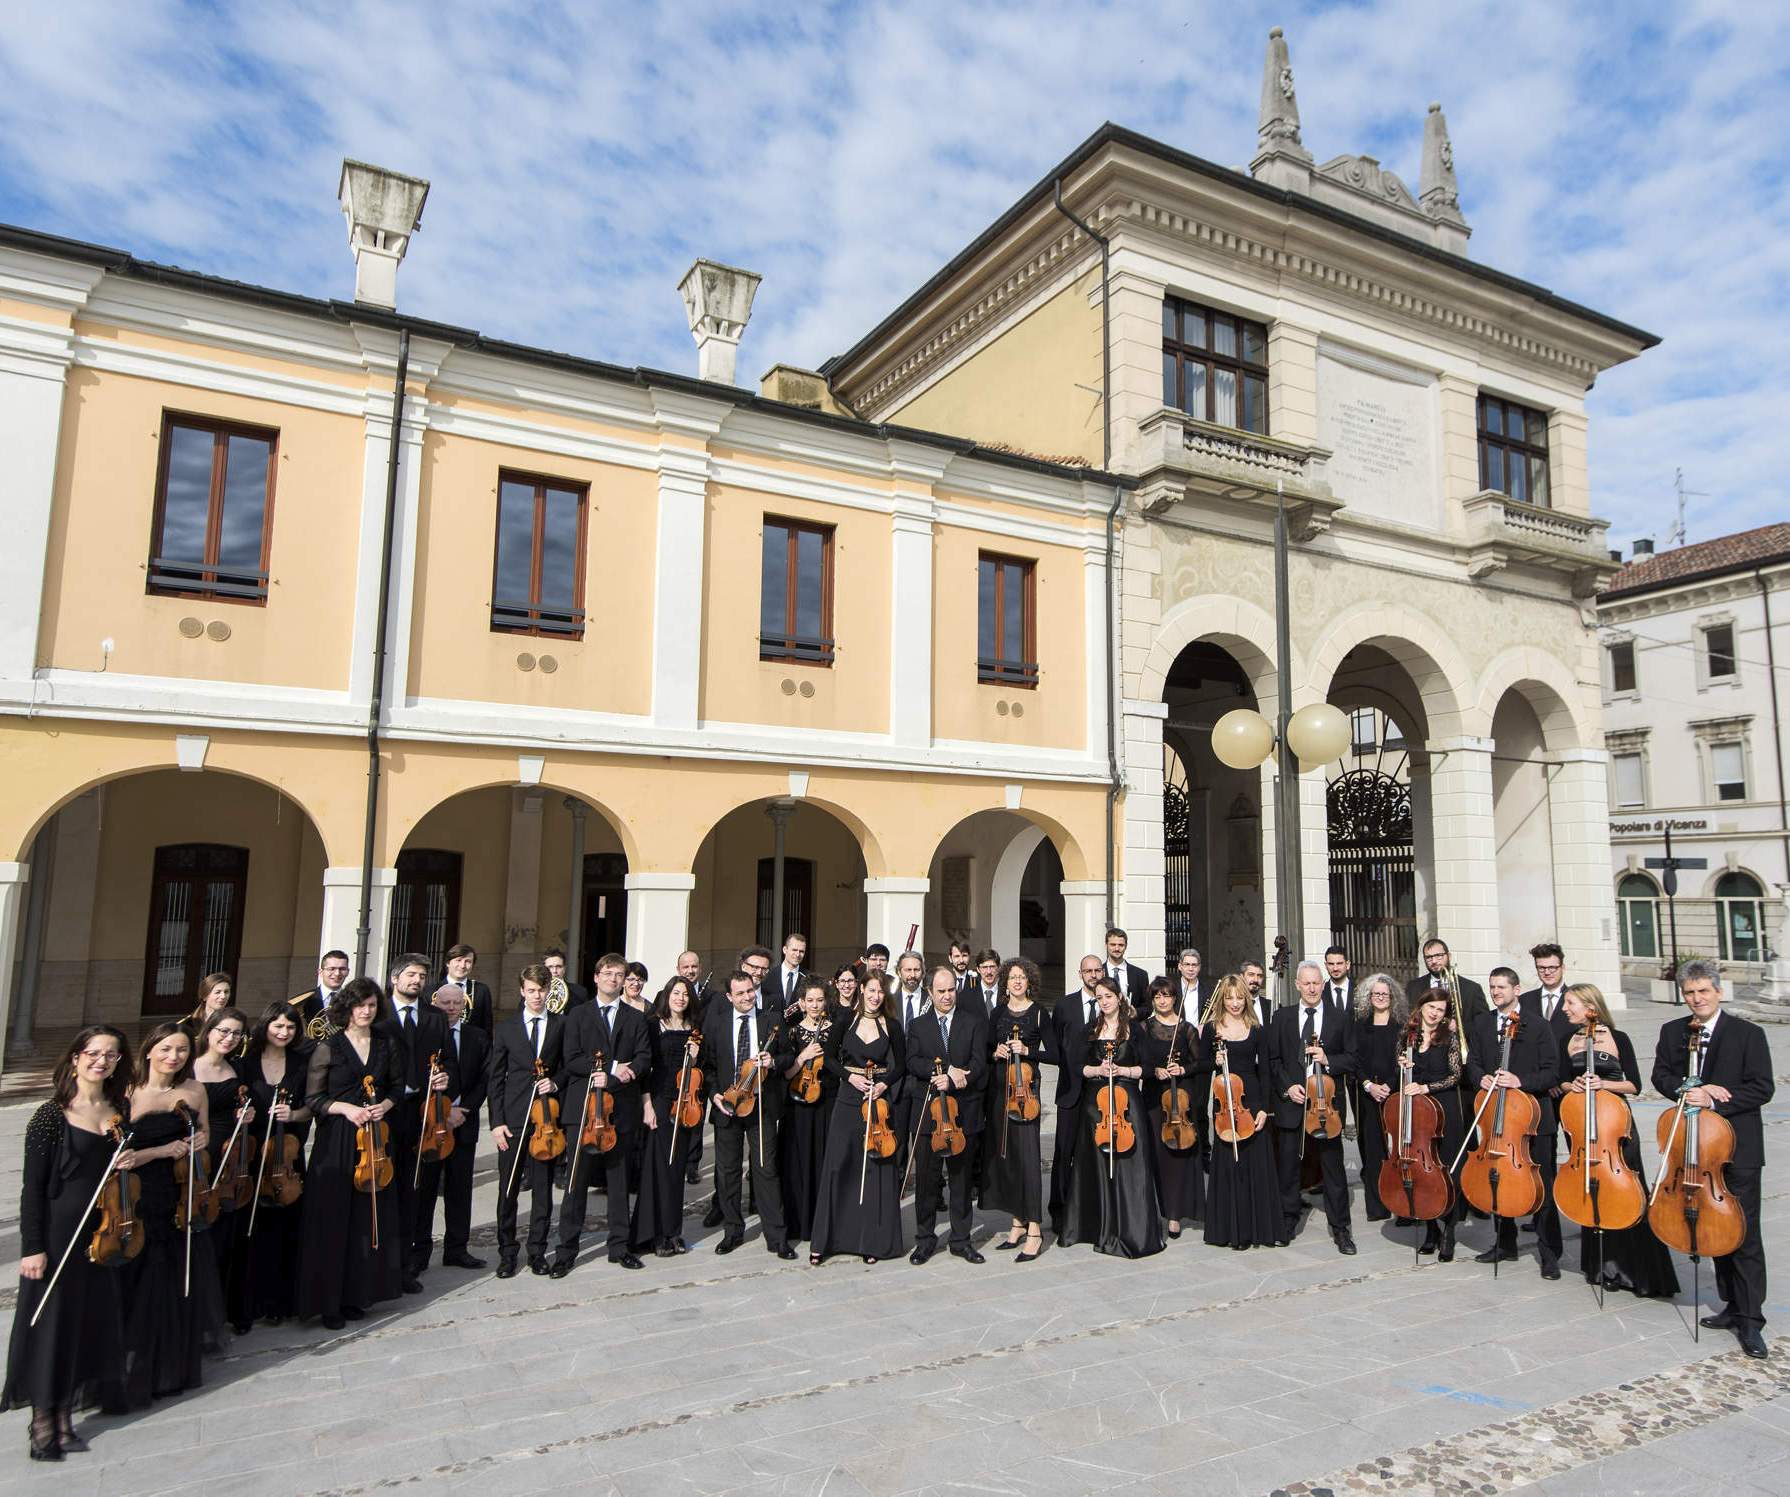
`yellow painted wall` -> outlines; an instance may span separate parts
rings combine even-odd
[[[349,665],[365,429],[358,419],[75,367],[69,371],[49,541],[39,659],[43,665],[86,671],[101,669],[100,640],[115,640],[110,672],[329,689],[345,689]],[[163,411],[184,412],[278,428],[269,595],[265,605],[147,595],[144,578],[150,547]],[[229,625],[227,641],[184,638],[177,625],[186,617]]]
[[[915,397],[878,414],[883,419],[987,442],[1003,442],[1028,453],[1049,457],[1078,457],[1097,465],[1103,456],[1099,398],[1100,381],[1100,312],[1088,303],[1089,291],[1098,284],[1098,271],[1091,271],[1029,312],[1023,319]]]

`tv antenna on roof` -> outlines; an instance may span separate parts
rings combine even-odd
[[[1684,545],[1686,538],[1686,500],[1690,497],[1710,497],[1704,492],[1687,490],[1684,486],[1683,470],[1680,466],[1675,471],[1674,489],[1676,498],[1676,518],[1674,526],[1667,536],[1666,541],[1667,546],[1675,546]]]

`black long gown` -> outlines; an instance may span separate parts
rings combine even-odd
[[[1655,1237],[1645,1213],[1633,1227],[1602,1233],[1602,1277],[1606,1288],[1625,1289],[1643,1297],[1676,1295],[1680,1285],[1669,1249]],[[1594,1056],[1595,1074],[1605,1081],[1627,1080],[1637,1087],[1641,1086],[1636,1057],[1632,1042],[1622,1030],[1611,1030],[1617,1046],[1617,1055],[1598,1050]],[[1595,1231],[1580,1231],[1580,1270],[1588,1283],[1596,1283],[1599,1272],[1599,1248]],[[1648,1188],[1639,1145],[1638,1130],[1632,1122],[1621,1149],[1624,1164],[1633,1172],[1645,1192]],[[1583,1055],[1575,1057],[1563,1056],[1563,1061],[1576,1061],[1575,1073],[1583,1073]]]
[[[125,1405],[123,1275],[119,1269],[94,1266],[81,1243],[70,1252],[47,1308],[34,1328],[30,1323],[71,1240],[93,1230],[86,1210],[117,1146],[111,1138],[71,1126],[53,1101],[39,1106],[26,1126],[20,1218],[20,1256],[45,1253],[48,1261],[41,1279],[20,1278],[0,1410],[21,1408],[122,1411]]]
[[[207,1100],[208,1149],[214,1178],[225,1163],[225,1150],[235,1130],[239,1088],[243,1083],[237,1063],[230,1060],[230,1076],[215,1082],[201,1081]],[[239,1230],[232,1194],[220,1193],[220,1214],[212,1229],[212,1242],[221,1293],[228,1313],[232,1300],[234,1282],[241,1272],[235,1261],[235,1248]],[[242,1137],[238,1136],[232,1159],[243,1148]],[[231,1325],[239,1327],[244,1323],[230,1313]]]
[[[630,1224],[630,1246],[638,1251],[681,1240],[686,1166],[692,1140],[700,1134],[700,1128],[673,1127],[676,1096],[692,1030],[665,1027],[655,1018],[654,1053],[650,1075],[650,1090],[657,1129],[640,1128],[639,1183]]]
[[[227,1300],[233,1324],[260,1319],[283,1319],[295,1314],[295,1293],[304,1207],[303,1194],[292,1205],[281,1207],[266,1199],[237,1214],[238,1235],[234,1250],[236,1266]],[[252,1125],[258,1153],[268,1137],[268,1122],[276,1087],[265,1080],[259,1057],[246,1064],[246,1078],[257,1119]],[[296,1112],[304,1109],[309,1056],[295,1044],[285,1049],[285,1068],[277,1085]],[[298,1173],[304,1174],[303,1150],[311,1129],[308,1119],[284,1125],[285,1134],[299,1142]]]
[[[855,1025],[848,1024],[827,1057],[827,1066],[839,1079],[829,1127],[821,1184],[810,1245],[812,1254],[849,1253],[881,1259],[900,1257],[906,1250],[900,1208],[900,1176],[895,1155],[865,1159],[863,1095],[843,1078],[847,1068],[860,1071],[868,1061],[877,1065],[879,1080],[898,1081],[905,1065],[905,1046],[899,1028],[880,1035],[868,1045],[857,1034]]]
[[[1288,1241],[1272,1150],[1269,1070],[1264,1029],[1252,1027],[1245,1038],[1225,1042],[1231,1076],[1243,1080],[1243,1105],[1251,1115],[1269,1109],[1267,1125],[1233,1146],[1214,1136],[1211,1157],[1211,1177],[1203,1237],[1208,1244],[1242,1249],[1283,1244]],[[1216,1029],[1210,1022],[1200,1032],[1200,1064],[1203,1073],[1217,1074]]]
[[[1460,1151],[1465,1131],[1459,1083],[1462,1070],[1458,1042],[1438,1042],[1425,1049],[1414,1049],[1412,1080],[1430,1088],[1430,1097],[1442,1107],[1444,1126],[1437,1148],[1439,1162],[1446,1169]],[[1456,1186],[1450,1205],[1441,1222],[1458,1222],[1464,1207],[1464,1198]],[[1386,1203],[1395,1213],[1400,1209],[1396,1199]]]
[[[1044,1222],[1044,1196],[1041,1155],[1041,1118],[1023,1122],[1005,1116],[1008,1065],[1012,1063],[995,1062],[990,1068],[990,1079],[984,1111],[984,1171],[980,1195],[982,1207],[1006,1212],[1011,1219],[1026,1222]],[[994,1011],[989,1024],[990,1048],[1006,1042],[1017,1028],[1020,1042],[1027,1047],[1026,1062],[1034,1095],[1041,1095],[1039,1063],[1043,1046],[1043,1010],[1035,1001],[1023,1013],[1015,1013],[1004,998]]]
[[[1394,1214],[1379,1197],[1378,1184],[1379,1172],[1386,1155],[1381,1106],[1365,1089],[1368,1082],[1388,1086],[1396,1093],[1400,1081],[1397,1060],[1398,1045],[1404,1028],[1389,1019],[1381,1025],[1370,1019],[1355,1027],[1361,1117],[1358,1121],[1358,1141],[1366,1220],[1384,1221]]]
[[[823,1065],[821,1076],[822,1095],[817,1102],[808,1103],[789,1093],[784,1101],[778,1149],[778,1164],[787,1237],[790,1242],[808,1241],[813,1235],[838,1078]],[[815,1032],[799,1026],[791,1037],[793,1058],[817,1036]],[[823,1048],[843,1021],[835,1016],[822,1020],[821,1031]]]
[[[1070,1182],[1071,1198],[1066,1204],[1065,1228],[1058,1240],[1061,1247],[1090,1243],[1098,1253],[1137,1259],[1164,1250],[1165,1240],[1155,1182],[1149,1165],[1146,1117],[1138,1081],[1115,1077],[1111,1086],[1127,1096],[1134,1137],[1132,1149],[1122,1152],[1095,1143],[1100,1114],[1095,1092],[1105,1092],[1108,1082],[1094,1077],[1084,1078],[1085,1103]],[[1112,1054],[1117,1067],[1138,1066],[1141,1060],[1135,1037],[1130,1035]],[[1091,1037],[1081,1065],[1099,1064],[1105,1058],[1105,1044]]]
[[[403,1084],[399,1060],[385,1035],[371,1034],[367,1061],[362,1062],[344,1031],[321,1041],[311,1055],[306,1099],[316,1121],[316,1134],[306,1178],[299,1268],[294,1308],[299,1316],[337,1317],[344,1306],[362,1309],[398,1297],[401,1291],[401,1250],[397,1183],[376,1193],[357,1191],[353,1184],[358,1132],[346,1117],[325,1111],[331,1101],[366,1105],[363,1078],[374,1079],[374,1100],[383,1100]],[[370,1237],[376,1208],[379,1244],[374,1248]]]
[[[1172,1051],[1176,1063],[1188,1072],[1177,1080],[1180,1089],[1188,1093],[1188,1114],[1200,1136],[1205,1136],[1206,1091],[1196,1086],[1193,1074],[1197,1067],[1197,1031],[1188,1023],[1178,1020],[1164,1027],[1153,1015],[1133,1031],[1145,1073],[1141,1086],[1147,1103],[1151,1151],[1164,1218],[1175,1222],[1201,1221],[1206,1209],[1205,1169],[1199,1139],[1187,1150],[1172,1149],[1161,1139],[1168,1085],[1154,1076],[1157,1068],[1167,1066]]]
[[[126,1400],[133,1409],[146,1406],[154,1399],[201,1385],[203,1355],[223,1350],[225,1343],[223,1303],[215,1260],[213,1228],[195,1228],[191,1234],[190,1293],[186,1259],[188,1234],[175,1228],[175,1211],[183,1190],[176,1185],[173,1159],[158,1159],[134,1171],[142,1187],[137,1212],[144,1229],[144,1250],[125,1272],[126,1334]],[[188,1138],[186,1121],[170,1110],[149,1113],[131,1126],[133,1149],[146,1150]]]

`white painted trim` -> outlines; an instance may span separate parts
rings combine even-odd
[[[298,376],[248,368],[165,349],[150,348],[79,335],[74,338],[73,360],[76,366],[241,397],[351,416],[364,414],[366,392]],[[293,352],[287,351],[280,356],[295,360]]]
[[[891,517],[889,719],[891,741],[908,750],[922,750],[932,742],[934,574],[932,505],[924,501],[904,500]]]
[[[1436,385],[1440,371],[1439,367],[1424,367],[1389,358],[1320,333],[1316,343],[1317,356],[1401,383],[1427,388]],[[1435,425],[1440,429],[1439,419]]]
[[[694,889],[697,881],[694,873],[654,872],[631,873],[624,874],[624,888],[631,892],[639,890],[678,891],[689,891]]]
[[[652,718],[660,730],[695,730],[699,719],[704,610],[700,598],[705,572],[707,481],[705,461],[684,472],[661,469],[658,482],[651,675]],[[700,595],[693,607],[688,594],[693,586]]]
[[[988,914],[991,946],[998,951],[1017,953],[1020,949],[1019,900],[1022,880],[1031,857],[1045,837],[1043,828],[1029,824],[1017,832],[1000,854],[991,879]]]

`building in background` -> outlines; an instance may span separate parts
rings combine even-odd
[[[1679,957],[1718,956],[1740,991],[1790,1002],[1790,930],[1785,927],[1790,878],[1790,817],[1786,813],[1784,713],[1790,702],[1790,523],[1780,523],[1656,554],[1644,541],[1598,599],[1610,795],[1614,891],[1620,913],[1622,971],[1633,988],[1659,981],[1670,961],[1674,919]],[[1665,856],[1664,831],[1671,827],[1674,858],[1704,859],[1707,867],[1679,871],[1677,892],[1668,908],[1661,870],[1646,863]]]

